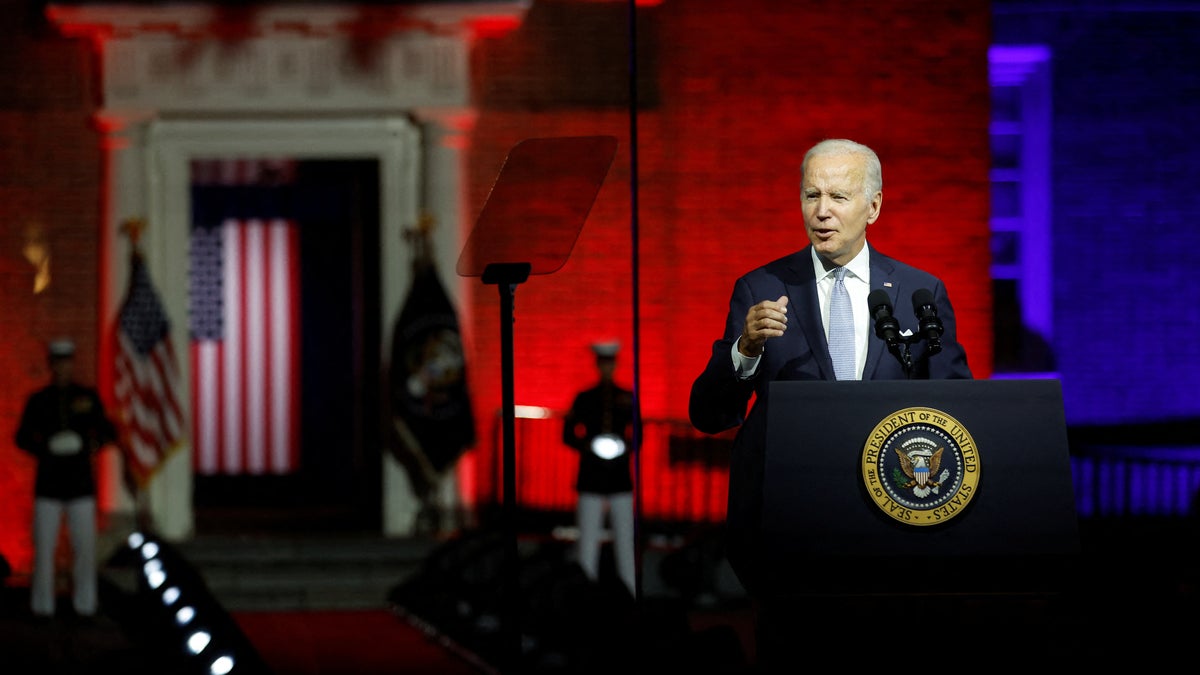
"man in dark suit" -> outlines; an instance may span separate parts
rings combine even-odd
[[[33,530],[34,562],[31,577],[30,605],[33,616],[40,619],[54,618],[57,607],[55,594],[56,552],[64,519],[69,533],[72,556],[72,606],[78,618],[95,618],[98,610],[98,573],[96,561],[96,487],[93,469],[94,458],[103,447],[116,441],[117,433],[95,389],[74,381],[74,343],[66,339],[51,341],[48,347],[48,362],[52,382],[29,395],[14,437],[16,445],[36,458]]]
[[[933,275],[889,257],[867,244],[866,229],[879,218],[882,204],[882,169],[877,155],[870,148],[843,138],[819,142],[805,154],[802,167],[802,213],[810,246],[751,271],[735,281],[723,336],[714,342],[710,360],[691,388],[689,418],[698,431],[714,434],[739,426],[732,450],[727,517],[727,557],[742,584],[752,596],[761,596],[759,535],[769,384],[776,380],[893,379],[972,378],[963,346],[958,342],[954,312],[942,281]],[[929,290],[943,327],[939,352],[924,341],[913,342],[908,365],[876,335],[868,301],[885,293],[900,328],[919,326],[910,298],[919,289]],[[846,327],[846,339],[829,338],[830,307],[838,269],[842,267],[854,328]],[[845,344],[849,351],[847,369],[839,378],[830,352]],[[753,407],[745,413],[753,395]]]
[[[634,402],[633,392],[618,385],[614,379],[619,343],[614,341],[592,344],[599,380],[595,385],[578,393],[564,417],[562,438],[564,443],[578,453],[579,461],[575,487],[577,492],[578,562],[589,579],[597,582],[600,578],[600,567],[602,534],[606,512],[611,525],[614,559],[617,575],[632,597],[636,596],[636,575],[633,482],[631,462],[633,446]]]

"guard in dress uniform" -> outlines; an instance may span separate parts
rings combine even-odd
[[[56,548],[65,515],[72,555],[72,606],[77,616],[87,618],[95,616],[98,609],[97,585],[96,496],[93,456],[99,449],[116,440],[115,426],[107,416],[96,390],[75,382],[73,375],[75,348],[71,340],[59,339],[48,344],[48,359],[53,382],[29,395],[15,435],[15,444],[37,459],[33,523],[34,561],[31,580],[30,605],[33,615],[39,618],[53,618],[56,607]]]
[[[564,419],[563,442],[579,453],[579,465],[575,487],[577,492],[578,563],[593,582],[599,579],[599,565],[605,514],[609,516],[617,575],[632,595],[636,595],[633,484],[631,465],[633,451],[634,393],[616,384],[613,379],[619,342],[603,342],[592,345],[600,378],[597,384],[577,394]]]

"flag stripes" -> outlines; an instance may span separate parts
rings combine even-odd
[[[117,402],[119,425],[128,468],[138,485],[144,485],[158,469],[164,459],[179,446],[183,438],[184,422],[182,407],[176,396],[180,378],[175,353],[170,337],[169,322],[140,255],[136,250],[132,253],[129,290],[119,313],[116,334],[117,349],[115,359],[114,395]]]
[[[227,218],[217,227],[194,227],[192,241],[192,333],[191,352],[195,470],[201,474],[283,474],[295,471],[299,464],[300,360],[299,261],[299,233],[295,222],[281,218]]]

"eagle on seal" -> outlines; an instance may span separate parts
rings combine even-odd
[[[901,486],[904,490],[915,486],[930,487],[938,487],[939,483],[930,479],[939,471],[941,458],[944,448],[940,447],[935,450],[931,450],[927,448],[919,448],[907,453],[897,447],[896,451],[902,471],[910,480]]]

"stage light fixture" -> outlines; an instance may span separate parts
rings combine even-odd
[[[198,630],[187,636],[186,644],[189,651],[192,655],[196,655],[203,651],[208,646],[212,639],[211,634],[204,630]]]
[[[156,590],[166,581],[166,574],[160,561],[156,559],[151,559],[143,567],[144,574],[148,584],[151,589]]]
[[[128,537],[127,555],[132,566],[141,571],[139,591],[148,602],[145,618],[152,621],[156,615],[165,630],[161,636],[178,646],[178,657],[192,663],[187,672],[223,675],[235,673],[254,675],[267,672],[249,643],[243,639],[235,622],[223,610],[208,590],[203,580],[167,541],[157,539],[152,534],[136,532]]]
[[[147,541],[141,548],[142,555],[145,560],[149,560],[155,558],[158,554],[160,550],[158,544],[152,541]]]
[[[231,656],[223,655],[214,660],[210,666],[209,671],[212,675],[225,675],[231,672],[235,665],[235,661]]]

